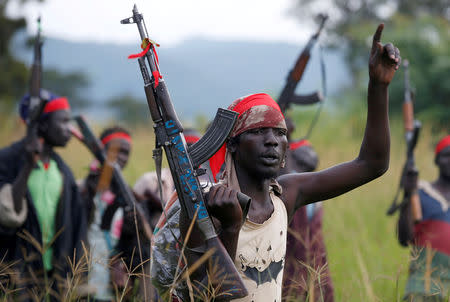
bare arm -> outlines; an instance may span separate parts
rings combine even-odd
[[[340,195],[366,183],[382,175],[389,167],[390,138],[388,112],[388,86],[400,64],[399,50],[391,44],[383,45],[379,42],[384,25],[380,23],[374,36],[369,62],[369,72],[370,78],[368,88],[368,112],[365,132],[359,155],[352,161],[340,164],[320,172],[297,174],[290,174],[279,177],[279,181],[284,188],[283,199],[286,203],[290,216],[299,207],[306,204],[328,199]]]

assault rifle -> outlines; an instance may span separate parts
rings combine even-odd
[[[417,170],[415,163],[414,152],[417,142],[419,134],[421,128],[421,124],[418,120],[414,120],[413,99],[413,94],[410,85],[408,68],[409,64],[408,60],[403,60],[404,74],[404,83],[405,87],[404,91],[403,114],[404,127],[405,131],[406,151],[406,161],[403,168],[399,188],[391,206],[387,211],[387,215],[393,215],[397,210],[406,205],[410,204],[413,222],[419,222],[422,218],[420,200],[416,189],[412,190],[405,187],[405,179],[408,172],[416,172]],[[397,203],[398,195],[400,190],[403,190],[403,200],[401,203]]]
[[[30,99],[28,119],[25,121],[27,125],[27,136],[37,136],[38,132],[38,124],[39,118],[43,112],[45,106],[48,101],[49,97],[48,92],[41,90],[42,72],[42,47],[43,43],[41,37],[41,20],[40,16],[37,20],[38,28],[37,34],[34,41],[33,52],[33,62],[31,67],[30,86],[29,91]]]
[[[314,104],[321,101],[323,97],[319,92],[315,92],[311,94],[307,95],[296,95],[295,90],[302,77],[310,58],[310,53],[312,48],[315,44],[323,28],[328,16],[323,14],[319,15],[320,22],[319,29],[310,39],[298,58],[293,69],[289,73],[287,78],[286,83],[278,99],[278,103],[283,113],[288,109],[291,104],[305,105]]]
[[[122,24],[136,24],[142,41],[141,47],[144,51],[128,58],[137,57],[140,69],[144,82],[144,88],[156,138],[154,154],[157,167],[160,166],[162,146],[164,149],[183,213],[190,221],[194,220],[198,228],[204,235],[206,248],[212,255],[209,259],[209,267],[215,267],[214,280],[209,280],[215,288],[216,300],[241,298],[248,294],[241,278],[235,267],[233,262],[217,235],[210,216],[205,205],[205,198],[198,177],[200,171],[199,166],[208,159],[222,146],[232,129],[237,117],[237,113],[232,111],[219,108],[215,118],[210,128],[198,142],[188,149],[183,134],[183,129],[175,111],[164,80],[161,74],[155,46],[159,46],[155,42],[149,39],[143,18],[135,4],[132,11],[132,16],[121,21]],[[149,73],[145,60],[145,58],[150,69]]]
[[[139,220],[142,224],[144,236],[149,240],[151,239],[152,231],[148,218],[141,206],[136,200],[128,185],[125,181],[118,163],[114,163],[112,166],[112,180],[118,190],[120,196],[119,200],[123,202],[122,207],[123,205],[125,211],[136,209],[136,214],[139,218]],[[73,135],[88,148],[88,149],[100,163],[104,168],[108,163],[106,153],[101,143],[93,133],[83,116],[75,116],[74,119],[82,133],[71,127],[72,136]]]

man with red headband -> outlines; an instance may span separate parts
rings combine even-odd
[[[10,273],[17,275],[10,275],[8,288],[14,287],[18,289],[17,294],[21,301],[38,300],[48,297],[49,301],[62,299],[67,280],[72,274],[71,263],[81,263],[84,254],[83,243],[86,239],[86,218],[84,206],[81,201],[76,183],[70,169],[55,152],[54,147],[65,147],[71,137],[70,128],[70,107],[66,98],[50,95],[42,115],[39,119],[37,136],[28,136],[6,148],[0,150],[0,254],[3,264],[12,264]],[[25,95],[20,104],[20,115],[24,122],[28,120],[30,97]]]
[[[327,260],[325,244],[322,229],[323,208],[321,202],[312,203],[298,209],[292,218],[288,226],[287,241],[283,282],[283,300],[288,301],[293,298],[307,301],[308,296],[312,295],[321,301],[328,302],[334,302],[334,291]],[[318,157],[309,140],[303,139],[296,141],[292,141],[292,134],[295,129],[295,125],[291,118],[286,117],[287,135],[289,146],[286,152],[286,160],[285,167],[281,169],[280,175],[291,173],[311,172],[317,169],[318,163]],[[312,289],[314,293],[309,293]]]
[[[123,244],[118,244],[120,238],[128,237],[131,232],[131,237],[135,239],[134,225],[133,221],[128,221],[124,224],[123,212],[120,207],[120,196],[118,196],[113,183],[106,183],[99,186],[99,182],[103,175],[103,180],[109,178],[102,174],[102,168],[96,159],[91,163],[88,175],[80,187],[81,194],[87,209],[88,229],[88,239],[91,250],[91,255],[92,261],[89,276],[89,282],[93,291],[91,297],[96,301],[111,301],[115,299],[114,290],[110,278],[110,255],[122,249]],[[131,134],[125,129],[119,126],[115,126],[104,129],[99,138],[107,153],[114,152],[115,160],[121,169],[125,168],[128,162],[132,145]],[[120,280],[118,287],[121,291],[124,289],[122,282]],[[123,260],[129,256],[127,252]],[[126,269],[123,274],[127,279],[126,273]],[[117,267],[116,274],[120,271]],[[129,245],[126,247],[131,247],[134,245]],[[131,287],[132,282],[128,283]]]
[[[88,238],[91,249],[91,269],[89,277],[90,288],[94,291],[91,296],[94,301],[103,302],[116,300],[117,291],[125,300],[136,298],[140,295],[140,290],[144,290],[142,279],[135,274],[129,274],[132,272],[150,257],[149,242],[143,234],[136,234],[134,211],[122,209],[124,204],[115,182],[111,181],[107,183],[103,180],[113,180],[105,176],[104,170],[99,165],[98,161],[94,160],[91,164],[89,173],[85,180],[80,187],[82,196],[88,210]],[[107,156],[112,161],[116,161],[121,170],[125,168],[128,162],[132,147],[132,140],[130,132],[125,128],[118,126],[105,128],[99,138],[105,149]],[[156,195],[146,194],[134,196],[140,202],[143,210],[147,212],[148,217],[157,214],[156,220],[161,212],[159,200]],[[133,292],[133,288],[140,289]]]
[[[406,301],[447,301],[450,291],[450,212],[449,208],[450,202],[450,135],[446,135],[436,146],[434,161],[439,170],[438,178],[434,182],[418,181],[418,171],[407,171],[405,182],[405,186],[412,191],[418,190],[422,216],[420,221],[413,222],[411,204],[406,204],[401,210],[399,224],[399,237],[413,247],[414,256],[411,261],[408,281],[405,290]]]
[[[400,63],[399,51],[392,44],[382,45],[380,42],[383,25],[379,25],[373,39],[373,43],[369,61],[368,111],[367,124],[359,155],[353,160],[319,172],[286,174],[278,177],[288,144],[284,117],[277,103],[267,94],[255,94],[236,100],[228,108],[240,113],[228,143],[209,161],[215,177],[223,163],[225,167],[221,177],[220,184],[213,186],[209,192],[207,204],[210,214],[214,217],[219,236],[241,276],[250,295],[235,301],[282,301],[282,280],[286,248],[287,225],[297,209],[308,204],[335,197],[360,186],[382,175],[388,168],[390,143],[389,136],[388,103],[388,87]],[[194,230],[188,242],[188,265],[192,265],[199,256],[193,250],[202,244],[201,236]],[[248,213],[245,217],[237,199],[237,192],[242,192],[252,198]],[[205,279],[204,268],[200,268],[192,278],[200,280]],[[180,224],[184,235],[189,223],[181,214]]]

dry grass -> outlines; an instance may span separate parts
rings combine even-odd
[[[410,254],[408,249],[401,248],[397,242],[395,234],[396,218],[386,216],[386,211],[391,202],[398,184],[403,163],[405,159],[405,148],[401,123],[395,120],[391,126],[392,137],[391,142],[391,161],[389,171],[383,176],[367,185],[335,199],[324,202],[324,232],[330,268],[335,289],[336,301],[350,302],[355,301],[401,301],[408,268]],[[340,162],[351,160],[357,155],[364,128],[365,114],[334,119],[324,113],[310,140],[317,151],[320,159],[320,169]],[[153,131],[150,124],[133,131],[133,154],[124,174],[131,185],[142,174],[153,169],[152,151],[154,143]],[[432,180],[437,176],[437,171],[433,163],[433,147],[437,137],[432,137],[430,129],[426,128],[422,131],[416,151],[416,159],[421,179]],[[59,152],[72,168],[77,179],[84,177],[92,157],[84,147],[73,139],[67,148]],[[0,129],[0,139],[2,147],[21,137],[24,132],[23,126],[17,121],[3,119]],[[308,125],[299,123],[299,128],[304,128]],[[99,126],[94,129],[100,130]]]

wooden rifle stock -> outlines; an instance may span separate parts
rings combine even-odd
[[[415,161],[413,152],[417,142],[418,134],[420,127],[420,123],[414,120],[414,113],[412,93],[410,85],[409,74],[409,64],[408,60],[404,60],[403,64],[404,68],[404,77],[405,93],[403,105],[403,117],[407,150],[407,169],[416,170]],[[411,192],[404,191],[404,197],[411,205],[411,212],[413,220],[416,223],[422,220],[422,212],[419,195],[416,188]]]
[[[409,74],[409,64],[408,60],[404,60],[403,64],[404,70],[404,92],[403,113],[403,117],[405,133],[412,132],[414,129],[414,112],[412,100],[412,93],[410,85]]]
[[[214,266],[215,270],[214,278],[207,281],[214,287],[215,300],[229,300],[245,297],[248,293],[238,272],[232,260],[216,234],[215,229],[205,205],[205,197],[197,176],[198,170],[194,165],[185,141],[182,126],[177,117],[164,80],[161,75],[155,49],[155,43],[148,38],[142,15],[134,4],[133,11],[133,16],[122,20],[121,24],[129,24],[136,23],[143,44],[148,45],[148,50],[138,61],[140,69],[144,82],[144,87],[156,137],[156,149],[155,156],[159,161],[160,147],[164,148],[171,173],[175,186],[183,215],[196,222],[198,229],[203,233],[207,249],[211,251],[211,256],[208,261],[209,267]],[[224,125],[222,130],[226,135],[214,140],[215,145],[208,147],[215,153],[221,147],[232,128],[235,122],[237,113],[230,111],[231,117]],[[198,156],[197,164],[201,164],[202,156]],[[144,57],[147,62],[151,72],[148,72]]]
[[[312,36],[305,47],[302,51],[295,64],[293,69],[289,72],[286,83],[278,99],[278,103],[282,112],[285,112],[291,103],[300,105],[313,104],[318,102],[322,100],[322,96],[318,93],[314,93],[314,98],[308,97],[310,98],[295,95],[295,90],[298,84],[302,78],[305,70],[310,58],[311,49],[315,44],[323,28],[328,16],[324,15],[319,15],[320,20],[321,19],[318,31]]]
[[[314,46],[321,32],[328,17],[326,16],[322,16],[321,19],[318,31],[312,36],[298,58],[295,65],[293,70],[291,71],[289,76],[293,81],[298,82],[300,81],[303,75],[305,69],[309,61],[312,47]]]
[[[408,60],[403,60],[404,76],[404,99],[402,107],[403,115],[403,122],[405,134],[406,150],[407,158],[403,168],[399,188],[395,197],[390,207],[387,212],[387,215],[392,215],[399,209],[409,203],[413,222],[418,223],[422,218],[422,213],[419,195],[416,188],[413,190],[405,189],[405,180],[408,172],[417,170],[415,164],[414,151],[418,138],[421,127],[421,123],[414,119],[413,97],[410,85],[409,74],[409,69],[408,71],[409,64]],[[401,203],[397,203],[398,194],[402,188],[403,190],[403,200]]]

